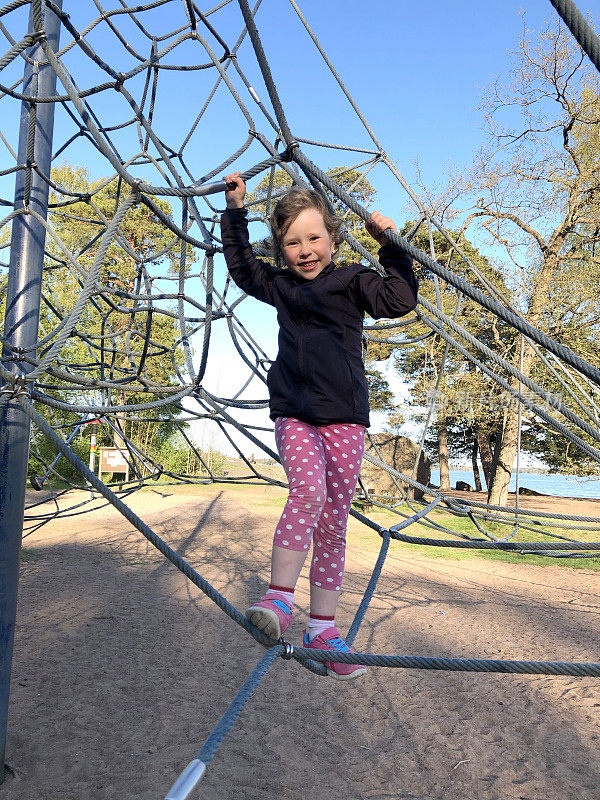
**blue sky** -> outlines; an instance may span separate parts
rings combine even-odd
[[[426,185],[443,184],[448,168],[466,169],[483,138],[478,108],[483,94],[497,75],[508,74],[510,54],[525,29],[537,30],[556,14],[548,2],[539,0],[528,3],[524,14],[519,4],[509,2],[489,4],[471,1],[453,4],[437,0],[422,3],[418,15],[412,2],[382,2],[371,5],[377,13],[370,13],[364,2],[329,2],[325,19],[321,3],[309,0],[299,4],[325,50],[381,143],[411,183],[414,179],[417,160]],[[318,140],[368,147],[369,141],[343,95],[286,2],[263,4],[257,23],[293,134]],[[406,197],[381,169],[370,174],[371,181],[378,189],[376,205],[399,220],[406,216]],[[259,308],[248,320],[263,342],[272,342],[274,321],[269,308]],[[407,394],[402,382],[388,366],[387,375],[399,399]],[[383,424],[383,416],[373,415],[374,430]],[[218,372],[221,387],[225,361],[220,358]],[[249,46],[239,53],[250,57],[243,64],[253,64]],[[263,86],[254,67],[255,87]],[[416,435],[415,426],[407,425],[407,434]],[[323,166],[322,150],[314,157]]]
[[[426,183],[442,182],[448,163],[460,168],[468,165],[481,140],[479,102],[496,75],[507,75],[509,56],[525,26],[534,31],[557,16],[548,0],[490,3],[468,0],[452,4],[438,0],[424,0],[416,10],[413,2],[382,0],[370,5],[354,0],[299,0],[301,9],[380,141],[408,179],[414,179],[414,162],[419,160]],[[361,146],[371,143],[287,0],[263,0],[256,21],[293,134],[322,141]],[[204,90],[212,84],[215,71],[162,73],[153,126],[165,142],[178,146],[205,97]],[[247,132],[247,124],[226,91],[219,91],[186,153],[196,175],[202,173],[232,152]],[[99,54],[117,69],[128,69],[137,63],[103,24],[86,37]],[[183,3],[173,2],[141,17],[153,33],[165,32],[184,20]],[[64,59],[82,89],[107,78],[73,47]],[[235,42],[243,24],[236,0],[209,18],[230,45]],[[93,176],[107,174],[106,163],[80,140],[65,150],[65,157],[73,163],[85,163]],[[247,37],[239,52],[239,62],[262,99],[269,102]],[[121,99],[111,92],[92,98],[91,104],[103,120],[123,120]],[[98,15],[91,0],[65,0],[64,6],[74,24],[83,27]],[[373,172],[374,183],[379,184],[379,204],[394,211],[400,201],[381,174]],[[150,48],[124,16],[113,17],[129,41],[146,57]],[[187,44],[165,59],[167,63],[198,61],[198,49]],[[341,158],[333,152],[313,151],[322,166]],[[243,96],[263,132],[269,132],[255,106],[244,91]],[[124,153],[134,153],[137,137],[120,137]],[[263,156],[261,148],[255,148],[235,166],[249,167],[250,155]],[[3,79],[20,74],[21,61],[3,72]],[[5,113],[2,129],[16,130],[17,116],[13,124]],[[142,76],[126,84],[136,97]],[[14,36],[22,35],[22,25],[8,26]],[[57,137],[61,135],[61,115],[57,115]],[[7,20],[20,19],[16,11]]]
[[[355,0],[298,0],[298,4],[385,150],[412,185],[418,163],[426,186],[443,185],[449,168],[464,172],[484,139],[478,105],[496,76],[507,79],[511,53],[524,29],[534,32],[558,17],[548,0],[530,0],[526,3],[424,0],[418,6],[406,0],[367,2]],[[358,147],[371,147],[370,140],[287,0],[263,0],[256,21],[292,132],[299,137]],[[220,88],[184,153],[195,179],[208,172],[243,143],[249,127],[227,90]],[[178,149],[214,81],[214,71],[161,73],[153,126],[162,140]],[[231,395],[242,376],[232,360],[232,351],[223,322],[215,326],[205,385],[218,395]],[[378,167],[368,175],[378,192],[375,206],[400,222],[410,216],[406,195],[384,169]],[[276,350],[276,326],[272,310],[247,300],[242,313],[266,351],[274,357]],[[88,41],[112,65],[125,71],[137,61],[103,24],[89,34]],[[63,154],[70,163],[86,165],[92,178],[111,174],[110,166],[85,139],[77,139]],[[152,32],[165,32],[184,22],[183,3],[176,2],[147,13],[143,19]],[[209,18],[230,46],[236,41],[243,24],[237,1],[231,3]],[[75,47],[64,58],[81,89],[106,79]],[[121,97],[110,91],[89,101],[103,121],[116,124],[129,116]],[[259,95],[268,105],[268,97],[248,38],[239,50],[238,61]],[[98,15],[92,0],[65,0],[64,9],[81,29]],[[323,168],[350,162],[347,152],[306,147],[306,152]],[[150,45],[124,16],[114,17],[127,42],[147,57]],[[2,131],[16,149],[18,109],[3,99]],[[272,140],[274,135],[232,69],[228,71],[262,132]],[[124,159],[133,156],[140,147],[134,127],[114,135]],[[199,46],[186,43],[164,59],[165,63],[198,63]],[[231,168],[245,169],[265,157],[263,148],[254,144]],[[55,142],[65,140],[75,129],[64,112],[57,113]],[[12,13],[6,21],[16,39],[24,33],[19,28],[21,10]],[[143,75],[126,83],[133,96],[140,96]],[[22,64],[16,63],[1,74],[6,83],[18,75]],[[256,383],[247,391],[248,396],[265,397],[264,385]],[[164,183],[157,173],[146,172],[143,176],[155,183]],[[219,264],[217,286],[224,283],[225,268]],[[592,9],[590,0],[582,0],[580,7],[585,14]],[[219,55],[218,42],[208,34],[207,38]],[[401,383],[393,378],[394,388],[403,395]],[[6,149],[2,165],[11,163]],[[257,412],[252,421],[265,421]]]

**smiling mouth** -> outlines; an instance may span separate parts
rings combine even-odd
[[[298,265],[301,269],[308,270],[312,269],[318,265],[319,261],[318,260],[314,260],[314,261],[305,262]]]

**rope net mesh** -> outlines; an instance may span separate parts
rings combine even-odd
[[[211,7],[187,0],[162,0],[130,6],[123,0],[110,8],[98,0],[74,4],[16,0],[0,8],[0,33],[4,41],[0,75],[0,137],[6,166],[0,173],[2,301],[4,307],[12,227],[17,216],[35,220],[46,230],[39,341],[31,348],[15,348],[5,341],[1,373],[0,410],[19,402],[34,423],[32,447],[45,478],[68,460],[94,490],[115,506],[186,575],[261,643],[272,645],[271,657],[257,667],[261,678],[276,656],[290,657],[289,647],[276,646],[128,509],[121,496],[165,475],[173,481],[226,481],[190,433],[190,425],[205,423],[217,428],[247,465],[248,474],[236,480],[279,482],[246,455],[247,444],[277,461],[267,427],[256,423],[256,411],[267,409],[266,375],[275,353],[273,341],[259,335],[254,305],[229,281],[221,254],[219,215],[224,204],[222,175],[238,167],[250,183],[253,240],[265,235],[264,220],[284,184],[311,185],[346,219],[342,257],[379,265],[360,237],[360,220],[366,219],[364,181],[393,177],[412,224],[402,237],[388,232],[389,238],[415,257],[422,283],[436,290],[422,293],[416,315],[381,325],[366,320],[365,339],[409,352],[437,337],[445,344],[439,372],[458,361],[484,376],[490,389],[520,405],[524,419],[535,420],[592,461],[600,462],[598,411],[599,369],[531,325],[442,225],[435,211],[410,186],[369,126],[294,0],[287,11],[321,59],[332,86],[348,100],[347,141],[317,142],[318,131],[289,123],[260,40],[260,5],[230,0]],[[502,550],[566,557],[597,557],[600,519],[460,500],[416,481],[417,470],[405,475],[383,462],[375,441],[366,458],[392,476],[397,492],[367,500],[396,514],[399,522],[386,529],[354,508],[351,513],[383,537],[382,554],[347,638],[354,639],[375,587],[391,539],[430,545]],[[71,442],[92,418],[110,444],[125,452],[130,479],[113,492],[84,463]],[[424,668],[535,671],[532,662],[492,662],[374,656],[327,656],[328,660]],[[523,372],[482,333],[500,320],[535,353],[540,366],[533,377]],[[191,455],[179,469],[164,466],[148,447],[148,438],[165,426],[178,431]],[[50,168],[43,168],[35,144],[42,107],[54,106]],[[226,397],[206,377],[228,344],[226,371],[238,381]],[[257,684],[254,673],[220,732],[219,744]],[[324,654],[296,651],[292,657],[317,674],[324,675]],[[550,674],[600,674],[598,665],[547,665]],[[466,330],[460,304],[479,308],[481,337]],[[38,76],[46,69],[56,74],[56,92],[46,96],[38,91]],[[445,525],[437,513],[441,509],[470,523],[460,534]],[[55,47],[44,32],[52,14],[59,20],[60,42]],[[32,531],[51,517],[28,509]],[[47,216],[39,212],[34,202],[44,190],[49,195]],[[545,374],[561,382],[560,398],[547,391]],[[27,147],[18,148],[19,121],[27,120]],[[441,398],[437,386],[430,399],[429,423]],[[214,137],[216,120],[228,119],[227,132]],[[86,501],[78,501],[65,512],[85,511]],[[503,526],[504,534],[491,533],[489,522]],[[201,765],[211,759],[213,750],[199,754]],[[169,797],[185,797],[178,788]],[[20,186],[14,201],[15,178]]]

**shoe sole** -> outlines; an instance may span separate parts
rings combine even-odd
[[[346,674],[339,674],[335,672],[328,667],[326,669],[328,676],[332,677],[338,680],[347,680],[357,678],[367,673],[367,667],[362,667],[350,673]]]
[[[274,611],[260,607],[252,607],[246,610],[245,615],[248,620],[268,636],[275,640],[279,639],[282,634],[279,620]]]

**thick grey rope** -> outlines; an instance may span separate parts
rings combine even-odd
[[[510,325],[548,350],[586,376],[600,387],[600,370],[582,359],[568,348],[552,339],[529,323],[469,283],[434,260],[393,231],[386,229],[383,234],[389,241],[397,246],[405,253],[435,274]],[[366,222],[370,216],[369,212],[312,162],[297,148],[292,151],[293,158],[307,173],[311,174],[322,183]]]
[[[600,517],[578,516],[533,510],[515,509],[511,507],[494,505],[472,500],[459,500],[423,484],[402,473],[374,457],[369,453],[365,453],[364,458],[380,468],[398,476],[401,480],[414,488],[421,490],[424,494],[435,498],[439,497],[443,501],[450,506],[451,510],[456,511],[462,508],[464,517],[473,508],[480,508],[489,511],[497,511],[512,515],[525,515],[531,517],[539,517],[545,519],[596,523],[600,522]],[[380,526],[373,524],[365,516],[351,508],[351,514],[379,532]],[[600,548],[600,542],[595,545]]]
[[[185,191],[177,190],[177,189],[172,193],[180,196],[185,193]],[[382,556],[380,553],[380,557],[378,560],[378,565],[379,563],[383,564],[383,561]],[[374,572],[374,577],[376,581],[376,575]],[[330,656],[330,660],[336,660],[331,658],[331,653]],[[128,410],[131,410],[131,407],[128,407]],[[360,608],[359,610],[358,614],[359,612],[360,614]],[[373,577],[372,580],[373,582]]]
[[[286,646],[278,645],[269,649],[250,674],[234,698],[223,716],[214,728],[193,761],[188,765],[168,791],[165,800],[186,800],[192,793],[205,773],[206,767],[214,757],[224,739],[237,720],[243,709],[275,660],[286,652]]]
[[[595,439],[600,442],[600,432],[597,427],[592,426],[573,412],[559,400],[501,356],[489,348],[453,319],[441,311],[420,294],[419,301],[429,311],[437,316],[439,320],[449,327],[493,361],[496,365],[502,368],[534,392],[544,401],[560,412],[564,416]],[[421,314],[423,321],[428,324],[426,316]],[[452,344],[456,343],[456,339],[452,339]],[[437,327],[432,331],[437,332]]]
[[[361,625],[377,586],[378,581],[385,563],[391,538],[388,530],[382,531],[382,543],[379,554],[370,579],[345,639],[348,645],[352,645]]]
[[[578,43],[586,53],[598,71],[600,71],[600,40],[591,26],[583,16],[576,5],[572,0],[549,0],[569,29],[571,33]]]
[[[430,318],[422,314],[423,319],[439,336],[447,341],[451,341],[455,349],[501,386],[508,393],[536,414],[555,430],[577,446],[593,459],[600,462],[600,451],[590,445],[563,425],[521,392],[515,389],[503,378],[474,356],[448,334]]]
[[[228,601],[168,545],[95,475],[35,410],[30,401],[21,397],[21,403],[25,411],[32,421],[48,439],[96,490],[116,508],[145,538],[220,608],[259,642],[263,644],[272,644],[272,640],[251,624],[239,610]]]
[[[93,264],[81,293],[73,308],[63,323],[62,331],[44,357],[28,376],[28,381],[34,382],[53,361],[60,351],[78,322],[90,297],[96,288],[105,256],[120,224],[136,198],[132,192],[123,202],[113,217],[104,235]]]
[[[335,660],[337,659],[331,657],[330,653],[329,656],[327,660]],[[308,657],[310,658],[314,653],[316,651],[311,651]],[[437,667],[426,667],[429,668],[439,668]],[[503,662],[493,662],[495,663],[505,663]],[[538,663],[536,662],[529,662],[532,663]],[[504,671],[510,671],[508,670],[501,670]],[[378,656],[374,656],[375,659]],[[564,673],[560,673],[558,674],[562,674]],[[492,662],[488,662],[491,663],[493,663]],[[273,648],[276,649],[278,648]]]
[[[507,322],[513,327],[549,350],[600,386],[600,370],[589,364],[563,345],[553,340],[501,304],[474,287],[461,277],[442,266],[394,232],[389,229],[383,232],[387,239],[435,274]],[[289,128],[255,23],[246,0],[238,0],[273,107],[284,139],[288,148],[295,144]],[[370,216],[369,212],[303,154],[297,146],[292,151],[293,158],[304,170],[306,174],[319,181],[338,197],[353,211],[366,222]]]
[[[367,666],[382,666],[396,668],[470,672],[554,675],[586,677],[585,676],[600,677],[600,662],[564,662],[475,659],[458,659],[454,658],[380,655],[359,652],[351,653],[336,652],[306,648],[294,648],[294,659],[309,658],[318,662],[329,662],[349,664],[363,664]]]

